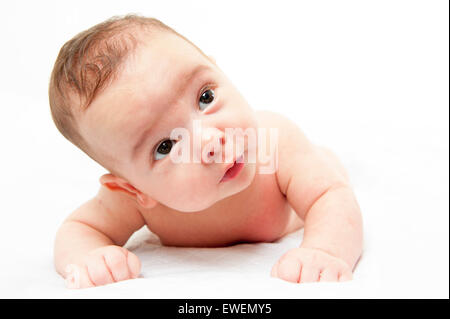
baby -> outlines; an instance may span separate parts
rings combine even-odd
[[[295,283],[351,280],[354,266],[361,254],[363,237],[361,213],[344,169],[331,151],[311,144],[293,122],[279,114],[253,110],[213,60],[187,39],[156,19],[129,15],[112,18],[77,35],[62,47],[54,66],[49,87],[49,99],[53,119],[57,127],[66,138],[107,169],[108,173],[100,177],[100,188],[98,194],[78,208],[63,222],[55,237],[54,258],[56,270],[65,277],[68,288],[92,287],[139,277],[141,265],[136,255],[122,247],[133,233],[145,225],[160,238],[162,245],[200,247],[219,247],[244,242],[271,242],[304,226],[303,242],[280,257],[271,270],[271,276]]]

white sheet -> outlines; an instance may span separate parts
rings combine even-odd
[[[230,27],[228,18],[234,7],[209,2],[196,4],[176,3],[186,9],[174,10],[170,1],[143,5],[137,9],[89,2],[89,17],[81,4],[69,13],[58,1],[48,5],[41,1],[28,3],[26,12],[20,2],[2,2],[2,12],[9,12],[1,22],[0,32],[9,50],[1,50],[2,75],[0,79],[1,112],[0,121],[1,168],[0,189],[2,204],[0,219],[0,298],[99,298],[103,297],[172,298],[229,298],[404,297],[449,297],[449,252],[448,45],[448,2],[395,1],[371,3],[330,1],[326,6],[315,2],[286,2],[277,6],[257,2],[262,13],[249,23],[246,13],[255,4],[239,3],[242,9]],[[84,28],[115,13],[137,11],[175,23],[204,48],[218,58],[218,62],[255,108],[266,108],[280,112],[295,120],[312,141],[332,148],[347,167],[363,212],[365,233],[364,254],[355,271],[353,281],[347,283],[294,285],[269,277],[271,267],[285,251],[300,244],[302,231],[294,233],[274,243],[246,244],[223,248],[206,249],[161,247],[154,238],[144,231],[136,234],[130,242],[143,264],[142,278],[87,290],[68,290],[53,268],[52,253],[54,236],[59,225],[70,212],[97,192],[99,176],[105,171],[60,136],[51,120],[48,109],[47,80],[58,49],[67,38]],[[224,15],[215,15],[211,28],[198,30],[192,19],[203,4]],[[264,29],[255,34],[254,25]],[[261,65],[268,66],[263,74],[260,69]],[[237,54],[235,47],[246,48]],[[268,25],[265,16],[275,22]],[[255,37],[249,45],[249,35]],[[233,45],[228,44],[232,33]]]

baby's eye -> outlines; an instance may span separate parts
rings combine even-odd
[[[174,143],[174,141],[172,140],[167,139],[167,140],[162,141],[157,147],[154,153],[154,158],[155,160],[159,160],[163,158],[170,153],[171,150]]]
[[[199,103],[198,104],[200,108],[202,111],[205,109],[213,102],[214,98],[214,90],[210,89],[206,89],[201,95],[199,99]]]

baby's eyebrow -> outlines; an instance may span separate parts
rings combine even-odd
[[[190,70],[182,74],[179,78],[179,81],[181,84],[177,93],[177,97],[178,97],[183,94],[183,93],[186,89],[192,80],[199,74],[207,70],[210,70],[210,67],[206,65],[202,64],[201,64]]]
[[[192,80],[199,74],[207,70],[211,70],[209,66],[201,64],[187,72],[182,73],[178,78],[180,83],[179,90],[176,95],[176,99],[177,98],[182,95]],[[152,129],[152,126],[142,131],[132,149],[131,158],[134,159],[139,151],[143,144],[146,140]]]

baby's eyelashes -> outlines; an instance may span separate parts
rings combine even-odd
[[[154,154],[154,158],[155,160],[159,160],[163,158],[169,154],[175,142],[174,140],[166,139],[167,140],[163,140],[156,148]]]
[[[215,96],[214,90],[210,88],[206,90],[201,94],[201,95],[198,102],[198,105],[201,111],[205,110],[214,100]]]

